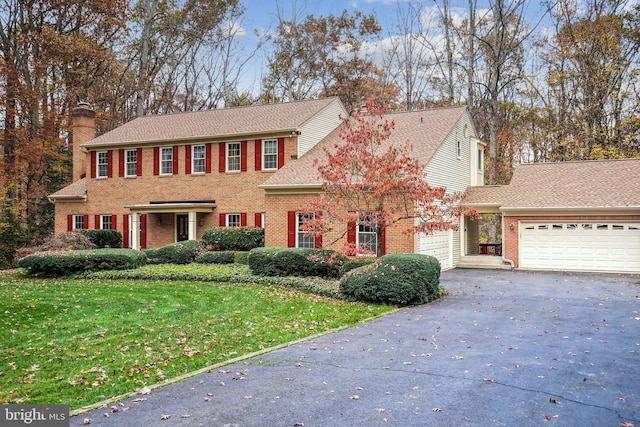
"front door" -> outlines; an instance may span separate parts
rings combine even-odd
[[[181,241],[188,240],[189,236],[188,219],[188,215],[180,214],[176,216],[176,241]]]

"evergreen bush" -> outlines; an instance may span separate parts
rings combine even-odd
[[[195,262],[203,264],[231,264],[235,262],[235,251],[207,251],[203,252],[196,256]]]
[[[213,227],[208,229],[203,233],[202,240],[208,250],[217,251],[249,251],[258,247],[264,247],[264,229],[259,227]]]
[[[441,268],[437,259],[431,256],[415,254],[390,254],[379,258],[375,263],[352,270],[342,277],[339,284],[341,293],[355,300],[359,301],[404,306],[422,304],[439,298],[439,281]]]
[[[79,232],[87,237],[93,243],[99,248],[118,248],[122,247],[122,234],[115,230],[83,230]]]
[[[47,277],[59,277],[81,272],[89,271],[134,269],[146,263],[145,255],[136,250],[128,249],[97,249],[93,250],[81,250],[59,251],[39,252],[18,260],[18,266],[24,268],[28,275]]]
[[[202,247],[200,242],[196,240],[188,240],[171,244],[158,248],[147,249],[144,252],[150,264],[186,264],[193,263]]]
[[[253,274],[271,276],[316,276],[325,278],[334,277],[339,277],[341,270],[346,258],[336,252],[331,250],[304,248],[258,248],[251,250],[248,256],[248,264]]]

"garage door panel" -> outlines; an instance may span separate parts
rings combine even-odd
[[[527,268],[573,270],[616,271],[640,272],[640,223],[632,223],[599,221],[587,223],[571,222],[522,223],[520,229],[520,267]]]

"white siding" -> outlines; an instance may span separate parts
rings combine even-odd
[[[309,120],[300,126],[301,134],[298,139],[298,159],[302,156],[338,126],[342,122],[340,118],[348,115],[340,101],[337,99]]]
[[[458,123],[433,156],[425,169],[428,183],[432,186],[445,187],[450,192],[465,192],[467,187],[478,181],[478,177],[471,174],[476,174],[475,167],[477,163],[477,134],[468,112],[462,115]],[[461,253],[461,230],[451,232],[453,251],[452,268],[458,263]],[[457,157],[457,141],[462,143],[461,158]],[[468,132],[465,138],[464,133],[465,124]]]

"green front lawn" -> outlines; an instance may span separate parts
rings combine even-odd
[[[353,325],[389,312],[392,307],[350,303],[307,293],[288,287],[261,284],[200,281],[203,277],[188,279],[188,267],[183,267],[182,280],[168,280],[154,277],[153,268],[146,267],[147,279],[131,278],[109,279],[36,279],[17,274],[0,276],[0,403],[65,403],[75,409],[91,404],[244,355],[336,328]],[[226,270],[217,266],[210,269],[212,275],[233,274],[233,266]]]

